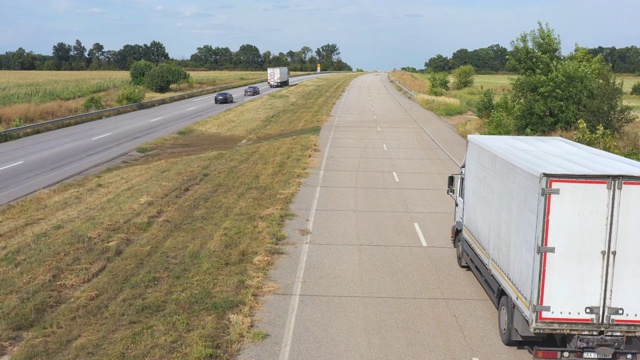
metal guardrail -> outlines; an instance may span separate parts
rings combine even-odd
[[[407,93],[411,95],[412,97],[416,97],[416,94],[413,92],[409,90],[402,85],[396,80],[390,76],[388,77]]]
[[[0,131],[0,142],[12,137],[8,134],[14,134],[26,132],[30,134],[39,132],[44,129],[58,128],[62,125],[67,125],[81,123],[91,121],[144,109],[186,99],[200,96],[236,87],[255,83],[255,79],[254,81],[233,84],[204,89],[187,93],[149,101],[112,108],[86,113],[71,116],[23,126],[7,129]]]
[[[140,103],[133,104],[86,113],[66,117],[18,127],[0,130],[0,143],[9,140],[49,130],[110,117],[148,108],[217,92],[228,89],[250,85],[255,83],[255,80],[251,80],[232,84],[203,89],[196,91]],[[290,77],[296,77],[314,74],[314,72],[298,74]]]

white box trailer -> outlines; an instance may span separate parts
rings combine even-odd
[[[284,67],[276,67],[272,68],[268,68],[267,71],[268,80],[267,81],[270,88],[276,87],[287,86],[289,85],[289,81],[288,68]]]
[[[549,340],[551,334],[557,343],[534,348],[534,358],[589,358],[640,359],[636,347],[640,330],[640,163],[626,158],[557,137],[489,136],[473,135],[468,137],[466,157],[456,183],[453,176],[449,177],[448,191],[456,201],[456,218],[452,230],[452,242],[455,247],[459,265],[471,269],[498,308],[499,329],[502,340],[506,345],[515,345],[525,341]]]

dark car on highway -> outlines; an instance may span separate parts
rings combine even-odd
[[[216,95],[214,100],[215,104],[224,103],[233,103],[233,98],[232,94],[225,92],[221,92],[217,94]]]
[[[260,91],[258,87],[256,86],[248,86],[244,91],[244,96],[251,96],[260,94]]]

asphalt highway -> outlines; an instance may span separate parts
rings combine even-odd
[[[464,155],[465,141],[445,122],[396,90],[384,73],[371,73],[355,79],[335,107],[330,121],[324,126],[320,136],[320,150],[317,163],[298,194],[291,210],[298,215],[287,224],[288,240],[271,276],[278,289],[267,297],[257,316],[256,327],[270,334],[264,341],[250,344],[242,351],[240,359],[277,359],[282,360],[315,359],[453,359],[504,360],[532,359],[527,349],[503,346],[498,333],[498,312],[471,272],[458,267],[450,239],[454,202],[446,193],[447,176],[456,173]]]
[[[153,139],[173,133],[190,124],[254,98],[243,96],[244,87],[226,90],[234,96],[234,104],[214,104],[214,94],[198,97],[87,123],[31,136],[0,144],[0,205],[4,204],[43,188],[53,185],[132,151],[138,146]],[[261,89],[261,96],[279,89],[270,87],[265,83],[256,84]],[[292,84],[318,76],[318,74],[290,78]]]

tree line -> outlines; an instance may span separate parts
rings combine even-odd
[[[515,72],[518,70],[512,67],[508,59],[514,56],[514,50],[509,50],[497,44],[487,47],[469,51],[463,48],[456,51],[449,57],[439,54],[427,60],[424,65],[424,69],[420,70],[409,67],[402,68],[402,70],[416,72],[420,71],[433,72],[448,72],[466,65],[471,65],[479,73],[506,72]],[[640,49],[636,46],[630,46],[622,48],[610,47],[600,47],[587,49],[588,53],[595,57],[600,55],[604,62],[610,66],[614,73],[640,73]]]
[[[189,59],[172,59],[161,42],[153,41],[148,44],[125,45],[119,50],[106,50],[102,44],[96,42],[88,50],[79,39],[73,45],[60,42],[53,46],[51,55],[36,54],[21,47],[16,50],[0,54],[0,70],[129,70],[135,62],[144,60],[155,64],[170,62],[184,68],[214,70],[263,70],[269,67],[287,66],[292,71],[315,71],[319,63],[323,71],[352,71],[352,67],[341,59],[339,47],[335,44],[325,44],[314,51],[306,45],[297,51],[280,52],[276,54],[269,51],[261,52],[255,45],[243,44],[236,52],[227,47],[214,47],[210,45],[199,46]]]

